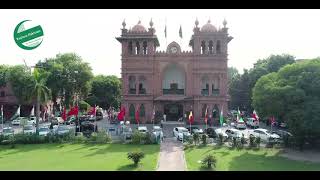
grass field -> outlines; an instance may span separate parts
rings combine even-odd
[[[158,145],[133,145],[113,144],[97,145],[75,144],[39,144],[35,145],[16,145],[15,149],[10,149],[9,146],[0,146],[0,170],[106,170],[110,171],[117,170],[155,170],[157,163],[160,146]],[[140,149],[145,153],[145,157],[141,162],[140,167],[134,167],[131,161],[127,159],[127,152],[131,151],[136,149]]]
[[[277,171],[284,170],[282,171],[291,170],[303,171],[316,170],[320,171],[320,163],[314,163],[290,160],[285,158],[278,155],[279,151],[278,149],[271,149],[249,150],[231,150],[225,147],[219,148],[215,148],[206,146],[208,147],[200,147],[192,148],[185,150],[185,154],[188,170],[203,170],[201,163],[197,162],[202,159],[206,154],[212,154],[217,158],[216,170],[225,171],[229,170],[234,171]]]

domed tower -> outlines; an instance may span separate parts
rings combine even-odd
[[[135,55],[142,56],[154,55],[156,48],[160,45],[156,35],[155,34],[155,28],[154,30],[153,25],[152,18],[150,22],[150,27],[147,32],[145,27],[142,25],[140,19],[137,24],[132,27],[134,28],[128,29],[130,30],[126,29],[126,24],[123,20],[122,27],[123,25],[121,37],[120,37],[115,38],[122,44],[122,56],[131,56]]]

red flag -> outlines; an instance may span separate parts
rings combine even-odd
[[[204,118],[206,124],[207,124],[208,118],[208,108],[206,108],[205,116],[205,120]]]
[[[139,123],[139,108],[137,108],[137,110],[135,114],[135,119],[136,121],[138,125]]]
[[[79,110],[78,106],[75,106],[74,108],[73,106],[67,114],[68,117],[73,115],[78,116]]]
[[[194,120],[194,118],[192,112],[193,111],[190,111],[189,118],[189,123],[192,124]]]
[[[123,107],[121,107],[121,109],[119,113],[118,112],[118,117],[117,117],[119,121],[123,121],[124,120],[125,112],[125,108]]]
[[[64,108],[61,118],[62,116],[62,118],[65,122],[67,118],[66,112],[66,108],[64,106]]]

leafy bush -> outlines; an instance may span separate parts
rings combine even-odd
[[[76,136],[75,135],[73,142],[74,143],[83,143],[87,142],[87,138],[81,134],[80,134]]]
[[[237,146],[237,139],[238,138],[234,137],[232,139],[231,147],[234,148]]]
[[[255,143],[258,148],[260,148],[261,139],[262,138],[258,137],[255,139]]]
[[[211,169],[216,167],[216,163],[217,161],[215,157],[213,155],[209,154],[205,156],[202,160],[202,162],[201,160],[203,166],[206,166],[206,168]]]
[[[144,140],[144,144],[150,144],[155,143],[155,138],[153,142],[152,138],[151,133],[147,133],[143,136]]]
[[[20,144],[38,144],[45,143],[47,142],[45,138],[45,137],[40,136],[35,134],[16,134],[15,137],[15,143]]]
[[[198,133],[194,133],[193,136],[193,140],[196,146],[199,142],[199,140],[200,138]]]
[[[251,135],[249,137],[249,146],[250,148],[255,147],[255,136]]]
[[[141,150],[137,150],[133,152],[129,152],[127,156],[129,160],[131,160],[135,163],[133,164],[137,166],[139,162],[140,162],[142,158],[144,158],[145,155],[144,152],[141,151]]]
[[[136,132],[135,130],[132,136],[132,144],[141,144],[143,139],[144,139],[144,134],[136,130]]]
[[[240,140],[241,144],[243,145],[247,143],[245,138],[243,133],[242,136]]]
[[[101,144],[105,144],[111,142],[111,138],[105,131],[101,131],[101,132],[94,133],[94,136],[96,136],[95,139],[94,143]]]
[[[201,136],[202,142],[203,145],[207,145],[207,138],[208,138],[206,134],[204,134]]]
[[[218,134],[218,145],[223,145],[223,139],[224,139],[222,134]]]

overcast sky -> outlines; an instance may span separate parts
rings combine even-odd
[[[265,58],[272,54],[276,54],[289,53],[299,59],[308,58],[312,58],[320,56],[320,10],[202,10],[127,10],[112,10],[108,9],[102,10],[8,10],[0,9],[0,64],[23,64],[23,59],[25,59],[28,65],[34,65],[38,60],[50,57],[54,57],[57,53],[75,52],[81,56],[85,61],[90,63],[94,74],[115,75],[120,76],[120,61],[121,47],[119,42],[114,38],[121,35],[122,21],[125,19],[128,28],[133,27],[140,19],[143,25],[148,29],[150,20],[152,17],[160,45],[159,50],[166,50],[166,40],[164,36],[164,32],[165,24],[167,24],[167,44],[173,41],[179,42],[183,50],[191,50],[188,44],[193,31],[195,19],[198,18],[200,27],[206,23],[210,17],[212,25],[223,27],[222,22],[224,18],[228,21],[229,34],[235,38],[229,43],[229,57],[228,65],[235,67],[241,72],[245,68],[251,68],[258,59]],[[13,32],[16,25],[21,21],[28,19],[42,26],[44,33],[44,38],[43,42],[37,49],[29,51],[21,49],[15,44],[13,37]],[[182,42],[179,37],[179,29],[180,25],[182,26],[183,37]]]

